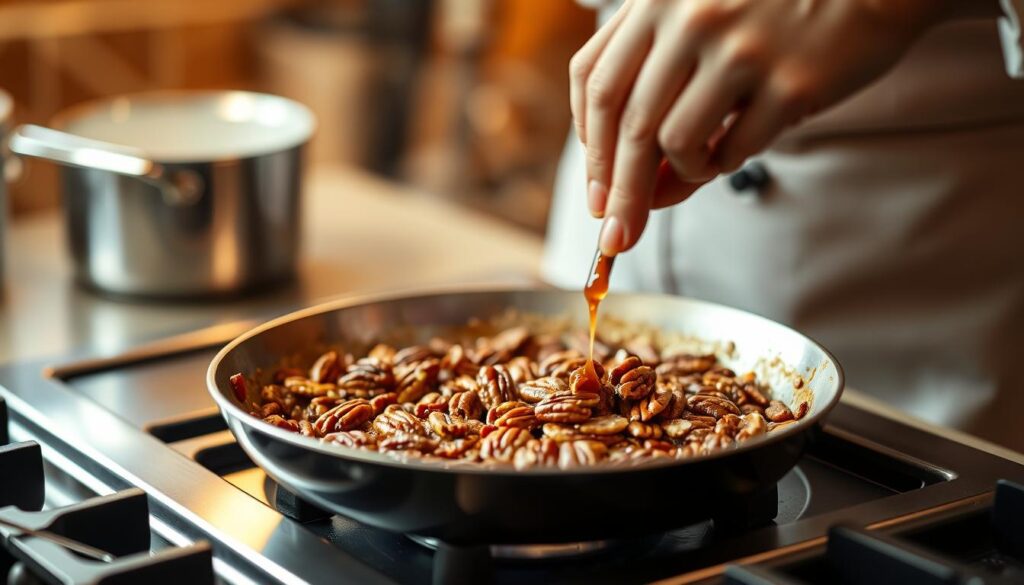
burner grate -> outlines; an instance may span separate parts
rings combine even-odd
[[[201,585],[214,583],[211,548],[207,542],[150,553],[149,509],[146,493],[139,489],[131,489],[56,509],[44,510],[45,486],[42,451],[37,443],[29,441],[0,447],[0,542],[6,550],[0,549],[0,577],[7,575],[7,583],[38,583],[41,576],[45,581],[72,585],[108,582],[143,582],[158,585],[186,582]],[[98,561],[75,553],[65,547],[71,547],[107,561]]]
[[[729,585],[787,585],[842,582],[851,585],[902,585],[908,583],[927,585],[1006,585],[1024,582],[1024,523],[1024,486],[1002,480],[997,484],[992,505],[985,511],[972,510],[943,522],[933,523],[897,534],[888,534],[847,525],[833,526],[828,532],[828,540],[823,554],[778,562],[771,566],[730,566],[726,571],[725,583]]]

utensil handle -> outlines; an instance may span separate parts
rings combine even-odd
[[[186,170],[170,172],[163,166],[151,160],[140,150],[78,136],[68,133],[36,125],[22,125],[15,128],[9,140],[9,147],[12,152],[22,156],[46,159],[65,165],[104,171],[138,178],[159,188],[167,202],[173,204],[189,204],[195,202],[201,190],[201,179],[196,173]]]

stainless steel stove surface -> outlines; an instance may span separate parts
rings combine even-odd
[[[841,403],[833,413],[821,440],[777,486],[777,492],[737,508],[733,513],[662,535],[635,540],[550,546],[454,548],[368,527],[343,517],[327,515],[280,489],[249,461],[230,435],[208,397],[204,380],[206,368],[217,348],[247,325],[217,327],[138,348],[126,354],[100,360],[74,357],[55,363],[24,363],[0,368],[0,395],[10,407],[10,441],[38,441],[45,460],[46,508],[50,509],[132,488],[144,490],[153,550],[184,550],[180,555],[211,553],[218,580],[233,582],[391,583],[472,582],[485,577],[497,583],[550,582],[579,583],[688,582],[776,583],[835,582],[818,560],[861,534],[852,528],[827,542],[832,526],[867,527],[877,533],[900,534],[966,517],[977,530],[987,516],[997,479],[1024,482],[1024,466]],[[955,560],[993,577],[1016,578],[1020,549],[998,556],[985,549]],[[954,550],[956,531],[946,531],[944,540],[937,537],[924,540]],[[1005,508],[1024,526],[1023,507]],[[110,513],[104,524],[117,526],[123,514]],[[123,492],[114,498],[138,501],[139,492]],[[699,505],[682,495],[672,505]],[[747,571],[725,566],[735,563],[754,567]],[[0,454],[0,478],[8,473]]]

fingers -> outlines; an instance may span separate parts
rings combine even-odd
[[[585,106],[586,160],[588,183],[594,181],[603,186],[610,186],[620,117],[623,106],[650,47],[653,36],[652,28],[649,24],[649,15],[637,12],[634,17],[624,20],[598,59],[587,81]]]
[[[719,173],[712,158],[709,143],[720,130],[728,115],[737,108],[743,96],[748,94],[754,78],[752,70],[735,63],[736,59],[730,58],[723,63],[701,63],[690,82],[668,112],[658,132],[658,142],[670,163],[683,181],[708,180]]]
[[[698,189],[707,183],[703,181],[690,183],[682,181],[675,172],[667,160],[663,160],[659,166],[651,203],[651,209],[659,209],[677,204],[687,199]]]
[[[795,85],[775,83],[767,86],[752,100],[722,138],[714,153],[714,159],[723,172],[733,172],[749,157],[765,149],[783,129],[799,120],[806,112],[804,94]]]
[[[622,252],[635,244],[646,222],[661,156],[656,139],[659,125],[687,80],[689,71],[693,69],[695,56],[685,37],[675,35],[660,39],[643,64],[628,97],[618,129],[610,191],[607,198],[608,218],[615,217],[622,226],[623,234],[618,248],[610,244],[604,248],[606,254]]]
[[[581,142],[586,143],[585,122],[586,113],[585,106],[585,87],[590,74],[598,57],[613,34],[628,12],[631,3],[627,0],[606,24],[599,28],[571,59],[569,64],[570,78],[570,106],[576,131]]]
[[[605,255],[612,256],[629,249],[637,242],[646,224],[651,207],[651,202],[658,165],[662,155],[653,140],[642,144],[631,144],[629,148],[617,151],[614,162],[614,180],[608,196],[606,225],[600,240],[600,248]],[[610,233],[608,224],[614,224],[617,230],[614,234]]]

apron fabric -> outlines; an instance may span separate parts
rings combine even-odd
[[[1024,169],[1024,83],[1006,77],[995,23],[977,22],[945,27],[928,36],[886,77],[839,106],[782,135],[759,159],[772,179],[760,196],[736,195],[722,177],[708,184],[685,203],[653,214],[638,247],[617,259],[611,290],[644,290],[686,295],[744,309],[787,324],[821,342],[835,354],[846,372],[848,385],[931,422],[953,426],[1024,452],[1024,431],[1017,422],[1024,410],[1024,377],[1017,372],[1017,361],[1024,353],[1024,190],[1017,172]],[[578,139],[569,136],[557,180],[543,267],[544,277],[558,286],[581,288],[596,244],[600,223],[586,211],[584,158]]]

